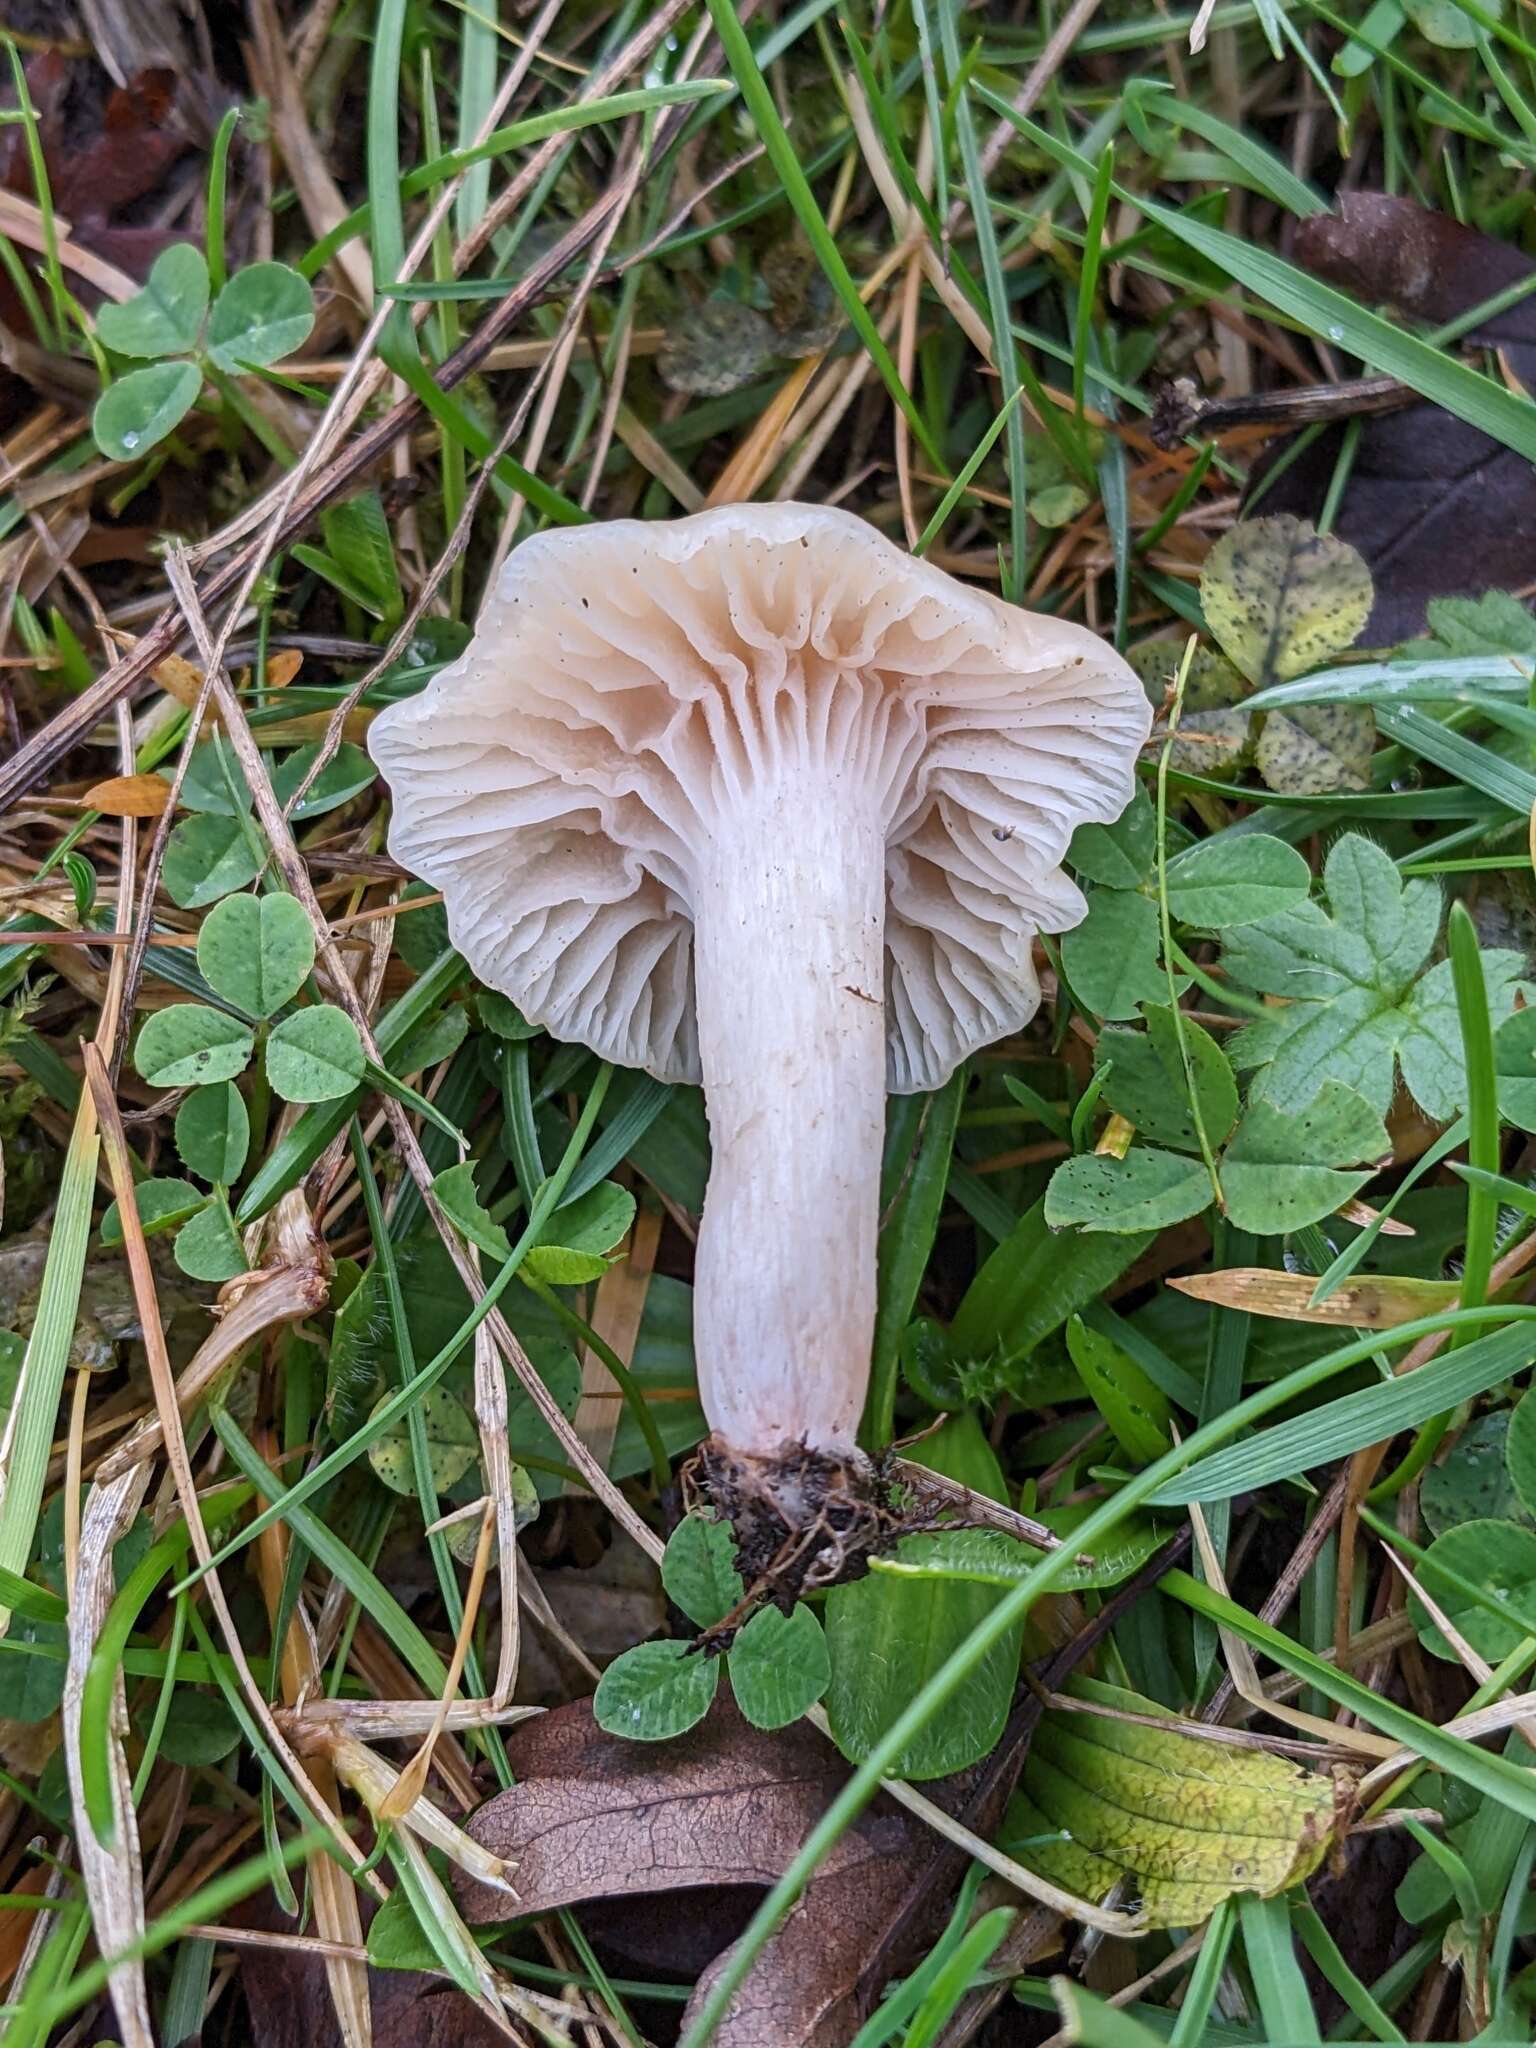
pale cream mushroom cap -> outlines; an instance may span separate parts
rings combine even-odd
[[[368,743],[392,790],[391,852],[443,893],[450,934],[478,977],[555,1035],[671,1083],[701,1078],[694,1000],[694,904],[700,854],[746,790],[793,758],[817,760],[833,799],[862,810],[873,793],[885,835],[887,1080],[896,1093],[937,1088],[966,1055],[1026,1023],[1040,1003],[1031,940],[1079,922],[1084,900],[1059,863],[1078,824],[1116,819],[1128,801],[1152,709],[1134,672],[1088,629],[1014,608],[906,554],[858,518],[838,510],[783,504],[730,506],[667,523],[622,521],[545,533],[520,545],[505,564],[467,652],[417,694],[376,717]]]

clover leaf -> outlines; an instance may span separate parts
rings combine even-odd
[[[1236,1067],[1260,1069],[1252,1093],[1285,1112],[1303,1111],[1330,1079],[1354,1090],[1380,1115],[1390,1106],[1397,1070],[1427,1116],[1448,1121],[1464,1104],[1467,1085],[1450,963],[1431,964],[1444,908],[1439,889],[1429,880],[1404,881],[1392,859],[1371,840],[1349,833],[1332,847],[1323,870],[1327,907],[1309,900],[1236,931],[1222,954],[1225,972],[1248,989],[1283,999],[1283,1006],[1235,1034],[1227,1049]],[[1524,958],[1514,951],[1490,950],[1481,955],[1494,1026],[1510,1014]]]

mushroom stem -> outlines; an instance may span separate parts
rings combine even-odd
[[[773,1460],[798,1443],[816,1451],[851,1452],[867,1388],[876,1303],[876,1246],[885,1095],[884,943],[885,833],[877,795],[826,766],[797,765],[721,811],[698,880],[695,915],[698,1032],[713,1159],[698,1242],[695,1281],[695,1343],[702,1407],[718,1437],[737,1451]]]

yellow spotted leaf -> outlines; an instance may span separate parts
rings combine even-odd
[[[1042,1717],[1006,1824],[1007,1846],[1022,1862],[1077,1895],[1096,1903],[1122,1884],[1121,1904],[1139,1906],[1155,1926],[1197,1926],[1225,1898],[1242,1891],[1271,1896],[1306,1877],[1323,1858],[1335,1823],[1335,1788],[1331,1778],[1266,1753],[1205,1741],[1173,1728],[1148,1726],[1146,1717],[1167,1718],[1157,1704],[1116,1686],[1079,1678],[1072,1691],[1088,1707],[1144,1717],[1133,1721],[1096,1712],[1054,1708]]]
[[[1318,667],[1351,645],[1364,627],[1374,598],[1370,573],[1359,552],[1335,536],[1319,536],[1312,524],[1285,514],[1240,522],[1219,539],[1206,559],[1201,578],[1201,604],[1212,633],[1235,666],[1261,689]]]

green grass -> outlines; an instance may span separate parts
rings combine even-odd
[[[133,205],[205,254],[211,299],[269,259],[267,313],[312,287],[319,325],[274,354],[230,352],[212,325],[163,349],[197,387],[156,445],[109,467],[90,438],[91,402],[146,368],[102,342],[92,228],[62,199],[107,75],[70,45],[68,125],[32,39],[8,41],[11,216],[0,253],[18,343],[0,529],[17,555],[0,716],[37,785],[0,822],[0,1412],[0,1657],[10,1818],[0,1905],[47,1916],[23,1978],[0,1979],[5,2038],[38,2047],[76,2020],[117,2038],[109,1981],[140,1984],[158,2034],[252,2039],[246,1951],[197,1932],[252,1899],[288,1938],[354,1939],[348,1892],[394,1903],[375,1945],[559,2041],[563,1993],[625,2041],[705,2048],[790,1913],[911,1748],[981,1766],[1026,1619],[1097,1629],[1087,1668],[1191,1720],[1219,1708],[1259,1746],[1333,1739],[1370,1771],[1364,1799],[1401,1841],[1413,1922],[1393,1951],[1361,1939],[1354,1882],[1262,1899],[1238,1889],[1200,1926],[1101,1936],[1128,2001],[1065,1992],[1084,2042],[1442,2038],[1467,2014],[1524,2039],[1536,1983],[1528,1900],[1536,1811],[1526,1749],[1467,1740],[1458,1720],[1517,1697],[1536,1641],[1536,1410],[1529,1395],[1536,1035],[1516,1013],[1536,954],[1534,632],[1509,607],[1440,621],[1411,661],[1336,631],[1325,591],[1302,655],[1244,695],[1205,558],[1278,429],[1152,445],[1147,426],[1169,377],[1274,390],[1384,372],[1528,462],[1536,457],[1530,378],[1467,335],[1530,293],[1519,280],[1433,326],[1322,283],[1294,260],[1292,224],[1325,211],[1346,172],[1522,249],[1536,246],[1536,38],[1515,8],[1226,0],[1191,53],[1193,14],[1102,4],[1063,57],[1036,72],[1063,12],[917,0],[553,8],[360,0],[330,17],[278,1],[297,100],[264,108],[235,41],[215,34],[217,125]],[[334,1024],[321,1100],[283,1100],[264,1050],[293,1008],[335,1003],[325,964],[260,1019],[206,979],[195,939],[231,889],[291,893],[295,874],[260,836],[233,750],[191,732],[186,675],[162,669],[57,759],[47,735],[169,602],[158,541],[183,539],[204,582],[320,429],[340,365],[363,371],[361,406],[260,565],[228,664],[265,778],[291,799],[313,744],[359,746],[369,718],[459,657],[503,554],[550,528],[675,516],[754,458],[755,497],[834,502],[998,598],[1093,626],[1178,700],[1143,759],[1136,810],[1067,859],[1093,910],[1081,933],[1037,947],[1041,1013],[930,1097],[892,1100],[883,1172],[872,1386],[860,1433],[1071,1533],[1053,1552],[906,1549],[901,1570],[810,1600],[838,1674],[824,1701],[851,1768],[706,1988],[615,1972],[576,1904],[471,1935],[408,1818],[379,1830],[320,1715],[385,1713],[369,1744],[403,1770],[457,1656],[461,1700],[485,1698],[513,1623],[499,1549],[473,1584],[487,1371],[505,1375],[509,1476],[493,1480],[521,1551],[520,1698],[553,1707],[592,1688],[541,1620],[546,1600],[599,1662],[652,1636],[676,1479],[703,1432],[691,1338],[692,1259],[710,1144],[700,1098],[557,1042],[468,975],[436,906],[387,863],[388,792],[345,753],[292,820],[298,853],[374,1024],[366,1058]],[[180,1418],[203,1527],[189,1527],[157,1448],[101,1610],[82,1605],[105,1561],[77,1554],[78,1499],[151,1407],[79,1048],[110,1066],[136,1181],[193,1178],[193,1218],[145,1244],[174,1371],[201,1374]],[[847,2022],[856,2048],[949,2048],[974,2002],[1051,2009],[1050,1974],[1080,1974],[1076,1932],[1040,1967],[1008,1946],[1027,1907],[964,1856]],[[180,1002],[253,1035],[220,1184],[178,1153],[181,1102],[133,1064],[144,1018]],[[517,1726],[467,1728],[440,1751],[424,1795],[450,1819],[519,1776]],[[1302,1003],[1324,1075],[1369,1099],[1295,1133],[1264,1124]],[[1335,874],[1265,923],[1230,895],[1256,859],[1314,877],[1349,834],[1369,898],[1353,925]],[[1112,1561],[1175,1533],[1193,1504],[1223,1581],[1179,1568],[1117,1605]],[[875,1612],[904,1657],[900,1710],[854,1739],[850,1711]],[[1127,1211],[1053,1230],[1053,1175],[1095,1153]],[[194,810],[123,820],[102,781],[171,769],[187,754]],[[1376,1276],[1456,1282],[1455,1306],[1393,1329],[1372,1316]],[[1199,1185],[1181,1211],[1126,1230],[1135,1175],[1186,1162]],[[1313,517],[1347,536],[1365,428],[1354,427]],[[1344,752],[1365,734],[1358,773],[1275,761],[1283,724]],[[1179,916],[1185,849],[1212,841],[1206,926]],[[1241,1229],[1237,1193],[1267,1172],[1270,1230]],[[1272,1714],[1229,1692],[1250,1659],[1282,1699]],[[1218,1308],[1170,1283],[1238,1269]],[[1218,698],[1247,744],[1200,751]],[[1468,1645],[1448,1659],[1404,1573]],[[434,1178],[453,1251],[482,1274],[468,1291],[430,1217]],[[102,1957],[104,1909],[144,1938]],[[64,1684],[79,1689],[78,1736],[62,1751]],[[388,309],[369,363],[355,358],[363,319]],[[1448,1529],[1496,1523],[1470,1561]]]

